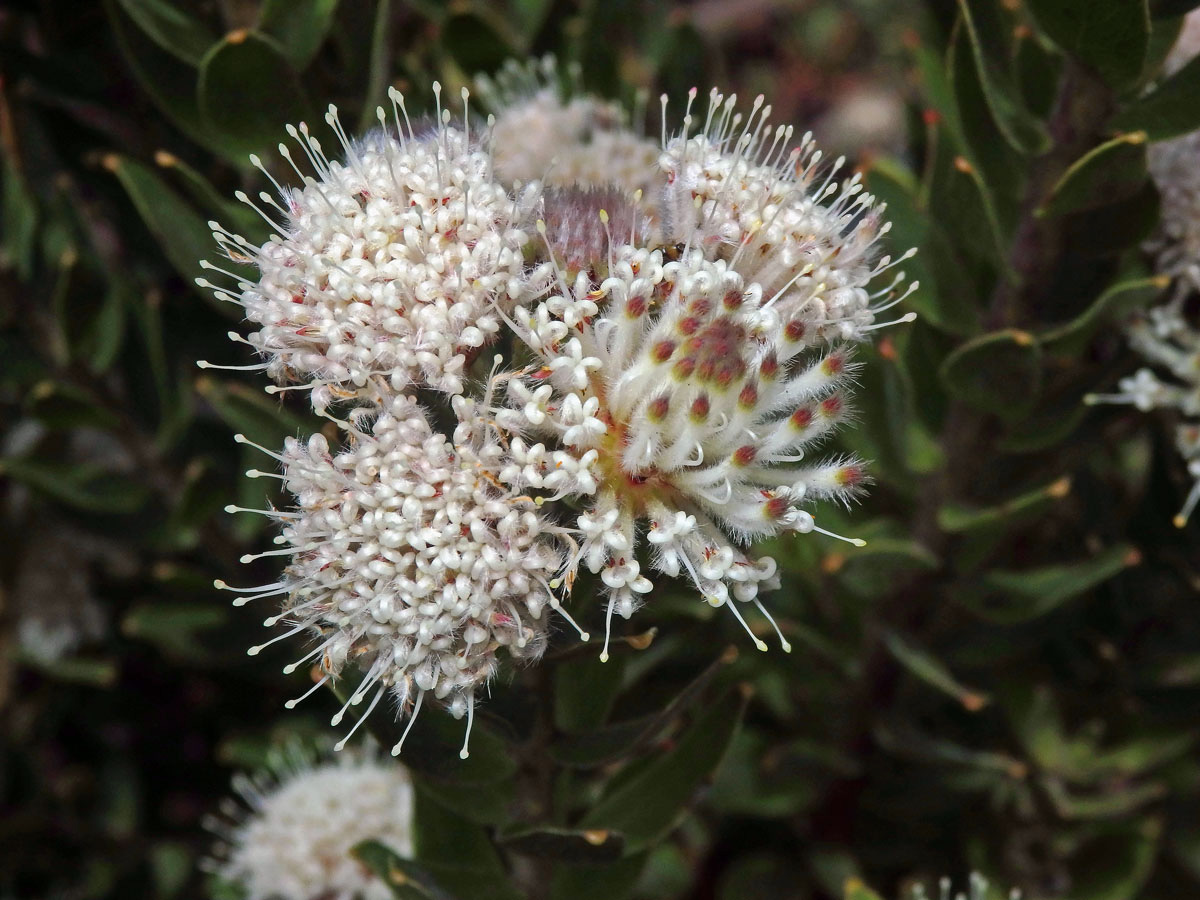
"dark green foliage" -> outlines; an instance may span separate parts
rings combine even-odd
[[[861,550],[813,535],[780,537],[763,548],[782,562],[783,588],[767,599],[794,651],[762,653],[682,584],[659,584],[634,627],[616,634],[608,664],[564,627],[537,668],[505,670],[480,708],[467,761],[457,758],[462,726],[434,708],[423,713],[404,750],[417,790],[415,859],[369,841],[354,852],[404,900],[756,897],[873,900],[975,868],[1035,899],[1121,900],[1200,897],[1200,618],[1196,612],[1198,530],[1170,524],[1189,481],[1161,420],[1081,405],[1137,366],[1118,331],[1122,318],[1161,299],[1166,288],[1138,247],[1156,225],[1159,197],[1146,175],[1146,145],[1200,126],[1200,62],[1164,79],[1159,66],[1191,3],[1172,0],[935,0],[741,4],[517,0],[497,4],[328,0],[109,0],[10,4],[0,15],[0,516],[0,896],[98,898],[237,897],[196,870],[212,841],[199,824],[227,792],[232,771],[257,768],[285,738],[325,744],[336,698],[324,693],[287,712],[304,679],[279,676],[283,650],[247,659],[271,600],[232,610],[211,582],[270,583],[279,561],[236,562],[272,538],[259,520],[225,516],[222,506],[288,502],[273,485],[241,474],[262,461],[231,438],[236,431],[271,448],[326,423],[240,374],[197,370],[195,360],[245,364],[250,356],[224,338],[242,312],[194,286],[213,250],[210,219],[260,241],[270,228],[231,196],[268,189],[245,155],[269,156],[286,123],[305,116],[316,131],[328,102],[368,128],[390,85],[404,89],[415,115],[428,114],[435,78],[447,95],[511,57],[555,52],[591,90],[622,100],[712,84],[775,104],[774,119],[806,128],[863,79],[903,92],[914,127],[906,142],[858,157],[869,189],[888,203],[893,257],[915,244],[916,323],[889,328],[859,354],[858,422],[838,439],[871,460],[872,488],[855,509],[819,509],[821,526],[868,539]],[[100,617],[63,654],[41,653],[20,631],[30,620],[81,617]],[[390,748],[403,726],[381,708],[364,727]],[[583,585],[573,611],[595,634],[603,616]]]

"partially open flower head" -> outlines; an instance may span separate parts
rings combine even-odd
[[[332,105],[326,118],[342,145],[344,161],[331,160],[306,125],[288,128],[316,176],[304,174],[286,144],[278,147],[303,184],[300,188],[276,184],[278,198],[262,192],[260,207],[242,193],[238,196],[260,212],[275,233],[259,247],[213,223],[215,237],[231,261],[256,265],[260,275],[256,283],[206,262],[206,267],[235,279],[236,290],[200,280],[220,298],[240,305],[255,329],[247,341],[267,359],[261,366],[276,382],[311,389],[315,408],[362,391],[372,377],[383,376],[397,393],[415,382],[454,394],[462,391],[464,366],[499,330],[497,311],[511,308],[529,288],[523,254],[528,238],[525,226],[539,194],[535,184],[514,195],[493,179],[492,162],[468,116],[456,124],[442,107],[437,85],[438,120],[426,129],[412,126],[399,93],[392,91],[392,120],[379,108],[380,127],[359,142],[349,140]]]
[[[476,80],[481,94],[497,117],[490,138],[498,178],[506,183],[540,181],[551,187],[615,187],[630,196],[640,189],[647,192],[655,178],[658,145],[629,128],[625,112],[616,104],[580,92],[573,84],[577,77],[563,78],[552,57],[525,64],[509,62],[494,77],[478,76]]]
[[[377,412],[358,409],[345,424],[349,442],[335,453],[321,434],[302,442],[289,439],[281,456],[284,483],[297,499],[294,512],[262,511],[282,521],[281,549],[243,558],[280,555],[291,557],[279,582],[254,590],[258,596],[282,595],[282,611],[265,623],[289,622],[292,626],[267,644],[295,635],[312,636],[312,648],[284,671],[312,665],[316,689],[352,663],[364,673],[361,682],[332,721],[338,725],[350,709],[371,698],[355,727],[365,719],[388,690],[413,719],[427,693],[457,716],[467,715],[468,740],[476,697],[496,671],[501,647],[511,658],[537,659],[546,645],[548,608],[559,607],[548,585],[561,572],[563,558],[555,528],[544,519],[531,498],[518,495],[503,482],[512,458],[493,428],[476,415],[474,402],[458,396],[453,403],[460,420],[452,441],[433,429],[420,406],[409,396],[382,398]]]
[[[404,857],[413,853],[413,789],[405,768],[382,762],[372,752],[353,752],[317,765],[294,746],[273,758],[271,768],[255,775],[235,775],[233,786],[242,803],[229,799],[222,804],[220,817],[212,817],[204,824],[221,838],[205,867],[223,880],[239,886],[247,900],[387,900],[393,896],[391,888],[351,855],[352,847],[365,840],[378,840]]]
[[[828,166],[808,133],[794,146],[792,126],[769,127],[770,108],[759,95],[745,118],[736,106],[736,94],[727,98],[713,89],[701,127],[694,128],[692,90],[680,135],[668,137],[664,123],[660,166],[666,178],[660,205],[662,242],[702,248],[707,258],[728,260],[748,281],[757,283],[767,297],[775,296],[779,314],[804,325],[804,342],[813,346],[840,339],[861,340],[877,327],[876,315],[902,301],[917,285],[898,293],[904,273],[897,273],[888,284],[872,293],[870,282],[916,252],[912,249],[896,260],[879,256],[878,241],[891,227],[883,218],[884,206],[864,191],[860,174],[839,182],[841,159]],[[665,124],[668,98],[662,97]]]
[[[739,545],[787,531],[822,531],[802,504],[826,498],[849,499],[865,479],[862,465],[854,459],[807,460],[807,453],[846,418],[851,367],[847,349],[811,350],[803,323],[723,260],[711,260],[695,247],[677,254],[622,245],[614,249],[607,276],[598,284],[584,271],[532,309],[517,307],[511,322],[541,363],[506,380],[511,407],[496,414],[503,427],[539,442],[527,450],[525,441],[513,440],[514,457],[526,451],[530,458],[513,482],[556,499],[572,494],[586,507],[577,517],[580,545],[567,566],[568,587],[580,563],[599,574],[607,590],[609,627],[614,613],[628,618],[652,587],[638,559],[642,533],[652,570],[688,579],[710,604],[727,605],[742,622],[734,600],[758,605],[759,588],[776,584],[774,560],[750,558]],[[561,450],[545,451],[542,441],[559,443]]]
[[[1185,292],[1177,291],[1172,300],[1132,319],[1128,329],[1130,345],[1150,363],[1171,376],[1166,380],[1150,368],[1143,368],[1119,381],[1116,393],[1088,395],[1084,400],[1090,404],[1103,403],[1128,404],[1145,413],[1158,409],[1173,409],[1186,420],[1177,426],[1176,443],[1194,482],[1175,521],[1182,528],[1200,501],[1200,331],[1189,322],[1184,310]]]

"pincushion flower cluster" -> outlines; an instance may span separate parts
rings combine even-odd
[[[254,775],[238,774],[232,785],[241,802],[229,798],[222,804],[220,816],[209,817],[205,825],[220,838],[205,868],[224,881],[237,885],[248,900],[387,900],[393,896],[392,888],[352,856],[354,846],[366,840],[379,840],[403,856],[412,855],[414,790],[405,768],[383,764],[371,751],[342,754],[334,761],[316,762],[294,745],[284,750],[275,752],[268,769]]]
[[[856,345],[885,324],[878,315],[907,297],[894,262],[877,248],[889,225],[858,176],[843,179],[805,136],[793,146],[791,128],[772,127],[761,97],[746,112],[715,90],[701,116],[690,93],[678,133],[669,134],[666,97],[659,143],[634,133],[611,104],[562,89],[552,65],[508,70],[485,91],[497,112],[485,124],[471,119],[467,91],[461,120],[443,109],[436,85],[434,121],[417,125],[397,93],[378,130],[357,142],[346,136],[332,107],[327,118],[345,156],[332,161],[306,125],[289,129],[312,169],[307,175],[284,144],[280,151],[302,183],[254,204],[277,232],[259,246],[214,226],[226,257],[258,268],[257,281],[205,264],[234,278],[238,288],[212,288],[246,310],[249,343],[276,390],[299,389],[337,430],[262,450],[279,462],[283,484],[294,499],[290,508],[256,510],[280,522],[279,548],[247,557],[284,557],[283,575],[261,588],[236,588],[239,603],[272,596],[282,607],[267,623],[289,625],[270,642],[305,635],[309,651],[287,669],[312,668],[315,690],[352,666],[363,674],[334,721],[366,702],[359,724],[387,693],[411,720],[429,697],[469,723],[502,658],[536,661],[559,619],[589,637],[576,622],[603,618],[606,660],[616,617],[628,618],[671,578],[683,582],[704,602],[728,609],[760,649],[767,649],[741,608],[753,608],[790,648],[761,598],[779,583],[777,562],[754,552],[755,541],[787,533],[835,535],[818,525],[819,501],[849,501],[868,483],[864,461],[815,451],[851,415]],[[616,166],[561,164],[589,157],[600,134],[631,150]],[[601,596],[580,596],[585,581]],[[552,139],[554,158],[538,157]]]

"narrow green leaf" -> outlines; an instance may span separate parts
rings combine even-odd
[[[392,896],[398,900],[456,900],[453,896],[438,886],[433,877],[416,864],[406,859],[379,841],[369,840],[352,847],[351,854],[380,879],[392,892]]]
[[[126,614],[121,623],[122,632],[127,636],[155,645],[170,655],[187,658],[202,655],[198,633],[220,626],[227,621],[227,607],[209,603],[192,603],[159,602],[142,604],[133,608]]]
[[[169,152],[160,150],[155,153],[154,160],[159,167],[176,175],[183,189],[207,220],[216,220],[224,226],[246,238],[251,244],[259,245],[265,242],[269,235],[269,228],[260,216],[245,204],[223,195],[197,170]],[[222,260],[222,267],[227,266],[228,260]],[[215,246],[210,239],[210,249]]]
[[[1070,478],[1064,477],[997,505],[985,508],[975,508],[949,503],[938,510],[938,525],[943,531],[958,533],[995,528],[1008,528],[1043,510],[1047,506],[1065,497],[1070,492]]]
[[[602,829],[596,830],[572,829],[547,826],[519,826],[502,830],[497,834],[497,842],[504,849],[521,855],[556,860],[573,864],[584,863],[592,864],[613,862],[623,856],[624,838],[620,833]]]
[[[359,123],[359,131],[368,131],[376,122],[376,109],[385,103],[387,89],[391,81],[392,63],[391,0],[377,0],[375,15],[372,25],[370,48],[365,95]]]
[[[1142,807],[1163,797],[1167,791],[1165,785],[1157,782],[1133,783],[1114,788],[1110,786],[1102,792],[1090,794],[1070,790],[1059,778],[1047,777],[1042,780],[1042,785],[1058,814],[1068,820],[1124,819]]]
[[[655,739],[681,714],[697,702],[718,674],[737,658],[737,649],[730,648],[693,680],[659,712],[613,724],[597,730],[563,737],[552,748],[552,754],[557,761],[566,766],[588,768],[611,763],[636,752]]]
[[[162,49],[137,27],[119,7],[119,0],[104,0],[106,13],[122,57],[140,86],[155,104],[185,135],[228,161],[239,164],[244,163],[244,156],[208,130],[201,118],[196,96],[197,69]]]
[[[555,723],[557,728],[566,732],[583,732],[602,728],[622,686],[625,667],[625,655],[614,656],[605,663],[592,653],[580,658],[561,662],[554,670],[555,702]]]
[[[141,30],[160,47],[190,65],[196,66],[216,39],[214,34],[201,22],[177,6],[164,0],[116,0],[125,12]]]
[[[32,278],[39,223],[39,210],[35,199],[27,184],[23,174],[6,152],[7,148],[0,143],[0,152],[4,152],[1,228],[0,233],[0,269],[12,267],[20,281],[28,281]]]
[[[97,402],[95,397],[78,387],[65,383],[46,380],[32,386],[26,397],[25,410],[28,415],[50,428],[67,430],[80,427],[88,427],[113,431],[121,426],[120,417]]]
[[[997,126],[1007,142],[1016,150],[1030,155],[1042,152],[1049,147],[1050,139],[1043,124],[1024,108],[1020,94],[995,52],[989,52],[989,41],[1004,26],[996,20],[999,8],[977,0],[958,0],[963,23],[967,31],[984,95]]]
[[[223,382],[204,375],[196,380],[196,391],[231,429],[244,435],[252,441],[274,450],[282,446],[284,438],[313,433],[320,430],[320,426],[309,417],[298,415],[264,392],[237,382]]]
[[[0,460],[0,477],[10,478],[70,507],[90,512],[114,514],[129,514],[139,511],[149,499],[149,492],[146,486],[125,475],[113,473],[96,464],[74,464],[27,457],[7,457]]]
[[[1169,284],[1169,278],[1161,276],[1119,282],[1110,286],[1080,315],[1068,322],[1045,332],[1039,336],[1039,342],[1048,354],[1059,355],[1074,355],[1083,351],[1095,333],[1102,327],[1144,307],[1160,296]]]
[[[486,897],[495,900],[521,900],[521,894],[512,887],[502,861],[483,827],[474,823],[441,805],[418,783],[415,790],[414,825],[417,863],[429,873],[438,885],[464,900]]]
[[[962,344],[943,361],[939,373],[946,390],[974,408],[999,415],[1003,418],[1018,418],[1030,408],[1037,398],[1041,383],[1041,350],[1033,336],[1023,331],[1007,329],[986,334]]]
[[[984,596],[962,595],[963,602],[984,619],[1001,624],[1015,624],[1045,615],[1083,593],[1096,587],[1125,569],[1140,562],[1140,554],[1130,545],[1116,545],[1089,559],[1078,562],[1021,571],[991,571],[980,580]]]
[[[193,289],[226,315],[236,316],[236,307],[213,298],[210,292],[198,287],[194,280],[208,274],[200,265],[200,260],[211,254],[213,247],[212,231],[203,217],[166,185],[153,170],[139,162],[111,153],[104,160],[104,166],[118,178],[149,231],[158,242],[167,258],[178,273]]]
[[[626,780],[614,791],[606,795],[584,817],[580,824],[585,829],[611,829],[625,834],[627,853],[635,853],[653,843],[671,831],[691,800],[698,786],[711,776],[723,757],[741,719],[747,699],[741,690],[733,689],[698,718],[672,749],[657,756],[633,777]]]
[[[1153,91],[1136,99],[1114,116],[1108,125],[1112,130],[1123,132],[1144,131],[1152,142],[1182,136],[1200,128],[1200,57],[1196,57],[1156,87]]]
[[[93,373],[102,374],[108,371],[116,360],[124,341],[127,321],[128,295],[122,282],[111,280],[106,286],[105,294],[100,307],[80,341],[79,352]]]
[[[1146,135],[1144,131],[1120,135],[1094,148],[1073,163],[1053,187],[1048,197],[1037,211],[1038,216],[1055,216],[1093,209],[1133,195],[1139,190],[1147,177],[1145,153]]]
[[[903,638],[898,632],[887,630],[884,634],[884,643],[891,655],[914,676],[957,701],[968,711],[976,713],[990,702],[990,696],[962,685],[944,665],[925,650],[916,646]]]
[[[441,37],[442,45],[466,73],[491,73],[513,54],[513,45],[508,36],[504,23],[486,12],[486,7],[480,6],[469,12],[454,13],[446,19],[442,26]]]
[[[200,64],[197,94],[201,118],[208,128],[227,142],[233,151],[245,155],[254,152],[262,153],[276,144],[285,124],[303,121],[309,108],[295,70],[274,40],[260,33],[240,30],[229,34],[210,49]]]
[[[551,900],[624,900],[631,895],[646,865],[646,853],[627,857],[607,865],[593,865],[585,864],[555,867],[550,893]]]
[[[339,0],[264,0],[259,19],[259,30],[277,41],[288,59],[298,72],[307,67],[322,45],[334,20]]]
[[[970,280],[941,225],[920,206],[912,176],[900,163],[883,158],[875,160],[867,176],[869,188],[887,207],[887,215],[892,224],[889,240],[895,248],[919,247],[921,251],[905,265],[912,280],[920,281],[920,288],[906,303],[907,307],[916,310],[921,318],[940,330],[959,337],[970,336],[979,330],[978,313],[970,295]]]
[[[1163,832],[1163,822],[1156,817],[1113,824],[1110,831],[1102,832],[1076,853],[1073,882],[1070,894],[1071,900],[1131,900],[1143,896],[1142,889],[1154,869]]]
[[[851,878],[846,881],[844,885],[844,900],[883,900],[882,896],[873,890],[860,880],[856,878]]]
[[[1101,4],[1090,0],[1029,0],[1029,8],[1042,31],[1060,48],[1097,72],[1111,86],[1118,89],[1131,86],[1140,76],[1150,33],[1150,23],[1146,0],[1105,0]]]

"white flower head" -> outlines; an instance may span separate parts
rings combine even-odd
[[[739,545],[787,531],[822,532],[800,502],[853,496],[865,479],[862,464],[852,459],[807,460],[809,452],[846,417],[852,365],[845,347],[813,351],[800,320],[788,317],[726,261],[708,259],[699,248],[670,254],[624,245],[616,249],[608,275],[598,284],[582,272],[532,312],[518,307],[511,324],[543,364],[508,379],[509,408],[496,414],[501,426],[536,440],[557,441],[574,465],[556,468],[555,497],[573,495],[585,509],[576,519],[581,543],[566,567],[568,585],[581,564],[600,574],[608,595],[607,618],[631,615],[652,587],[637,554],[643,535],[650,551],[649,569],[689,580],[708,603],[728,606],[744,625],[734,600],[759,607],[759,589],[777,585],[775,561],[750,558]],[[544,311],[593,303],[592,314],[572,317],[570,326]],[[514,486],[536,491],[548,487],[537,474],[516,479]]]
[[[305,442],[289,439],[281,456],[284,483],[297,500],[294,512],[259,511],[283,522],[282,548],[242,558],[244,562],[264,556],[291,557],[278,582],[251,590],[259,597],[282,595],[282,611],[265,623],[290,622],[291,628],[249,653],[296,634],[314,636],[313,646],[284,672],[312,664],[315,684],[296,704],[352,663],[365,674],[360,684],[332,720],[337,726],[351,708],[370,698],[368,707],[336,749],[340,749],[388,691],[414,721],[427,694],[467,721],[466,757],[476,698],[496,671],[501,647],[512,659],[538,659],[548,638],[548,608],[562,610],[549,585],[559,575],[564,561],[557,532],[529,496],[519,496],[501,480],[519,470],[523,446],[507,449],[495,429],[476,413],[475,402],[459,396],[453,401],[459,422],[452,441],[432,428],[421,407],[409,396],[380,397],[378,410],[360,409],[344,424],[350,440],[336,454],[319,433]]]
[[[358,141],[349,140],[332,105],[326,118],[343,147],[344,162],[329,159],[305,124],[287,129],[303,151],[316,177],[304,174],[285,144],[278,146],[304,186],[287,188],[276,182],[279,198],[260,194],[265,208],[238,194],[265,218],[275,233],[259,247],[213,223],[215,237],[229,259],[257,266],[260,278],[254,283],[206,262],[201,265],[235,278],[236,291],[201,280],[218,298],[241,305],[254,330],[247,341],[267,359],[261,366],[276,382],[311,389],[315,408],[362,391],[370,379],[381,375],[397,393],[415,382],[454,394],[462,391],[464,366],[500,329],[497,311],[510,308],[530,290],[523,254],[528,237],[523,227],[538,199],[537,184],[514,194],[493,179],[492,161],[466,116],[457,124],[441,106],[440,87],[435,84],[439,118],[426,130],[412,126],[401,94],[392,90],[393,122],[379,109],[380,128]],[[251,161],[270,177],[256,156]]]
[[[365,840],[377,840],[404,857],[413,854],[413,789],[405,768],[384,762],[371,752],[342,753],[336,760],[315,764],[294,746],[275,759],[268,770],[253,776],[238,774],[232,785],[242,804],[231,799],[222,804],[222,817],[210,817],[204,824],[221,838],[212,858],[204,862],[206,869],[243,889],[247,900],[389,900],[392,889],[351,855],[352,847]]]
[[[726,97],[713,88],[702,124],[696,130],[692,112],[696,91],[690,93],[682,132],[669,138],[666,131],[667,97],[663,95],[663,147],[659,162],[666,179],[660,203],[662,242],[701,248],[708,258],[725,259],[777,305],[782,315],[805,326],[805,342],[815,347],[833,340],[861,340],[878,327],[875,316],[903,301],[918,285],[914,282],[902,293],[896,292],[905,275],[898,272],[884,288],[871,292],[872,281],[912,255],[912,249],[895,260],[878,255],[877,243],[891,228],[883,218],[885,207],[864,189],[860,173],[840,182],[841,159],[828,166],[808,133],[794,146],[792,126],[769,126],[771,108],[760,94],[745,117],[736,107],[736,94]],[[908,312],[900,321],[911,321],[916,315]]]
[[[578,70],[570,71],[565,79],[551,56],[524,64],[510,61],[493,77],[477,76],[478,90],[497,117],[490,138],[498,177],[507,184],[537,180],[554,187],[613,187],[631,196],[639,190],[647,191],[655,179],[658,145],[628,128],[626,113],[616,104],[578,91]]]
[[[1184,315],[1183,304],[1189,294],[1184,284],[1177,284],[1173,297],[1166,303],[1132,319],[1127,329],[1130,345],[1151,364],[1169,375],[1166,379],[1149,368],[1142,368],[1119,381],[1116,392],[1109,394],[1090,394],[1083,399],[1090,404],[1107,403],[1132,405],[1143,413],[1158,409],[1172,409],[1185,420],[1177,426],[1176,444],[1188,467],[1193,485],[1174,521],[1178,527],[1184,526],[1200,501],[1200,332]]]

